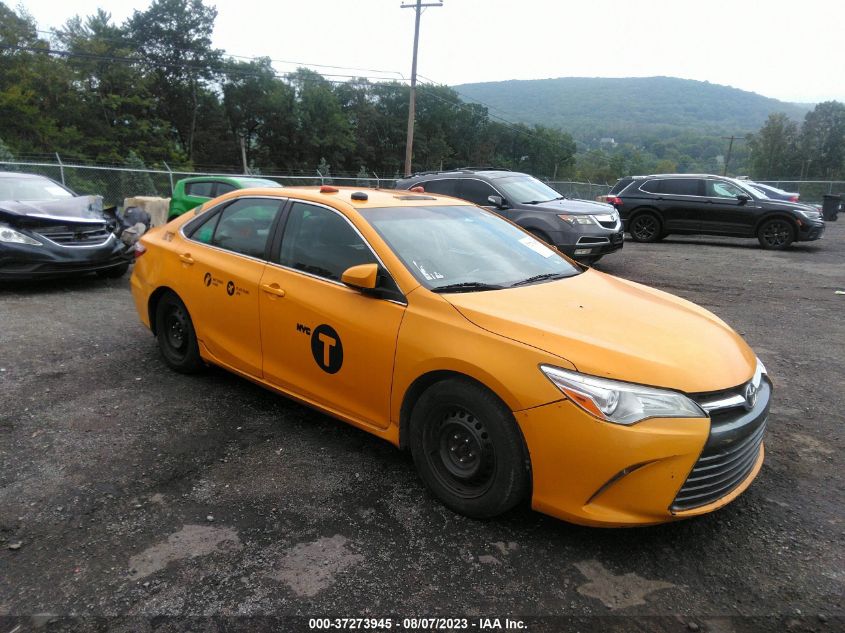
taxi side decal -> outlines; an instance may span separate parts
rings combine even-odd
[[[343,348],[341,340],[336,331],[330,326],[326,324],[322,324],[313,329],[311,336],[311,348],[314,359],[320,368],[330,374],[337,373],[341,368],[343,361]]]

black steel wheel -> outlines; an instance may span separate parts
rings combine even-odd
[[[169,292],[160,298],[156,310],[156,334],[160,351],[166,363],[173,369],[182,373],[194,373],[202,369],[204,365],[200,357],[196,336],[190,316],[184,304],[175,294]]]
[[[643,212],[634,217],[629,226],[629,232],[633,240],[637,242],[653,242],[658,241],[661,237],[662,228],[660,219],[654,214],[650,212]]]
[[[764,249],[771,250],[781,250],[789,247],[795,238],[795,232],[793,227],[789,221],[781,218],[774,218],[763,223],[760,227],[757,234],[758,240],[760,244]]]
[[[412,413],[410,429],[412,454],[419,474],[432,492],[447,506],[459,513],[475,518],[488,518],[509,510],[525,498],[530,487],[529,463],[522,436],[510,411],[495,395],[470,380],[455,379],[436,383],[421,396]]]

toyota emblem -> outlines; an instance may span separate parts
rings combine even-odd
[[[753,382],[749,382],[746,387],[744,395],[745,397],[745,406],[747,410],[751,410],[755,405],[757,400],[758,392],[758,388]]]

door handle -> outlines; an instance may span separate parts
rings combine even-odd
[[[190,254],[190,253],[179,254],[179,259],[184,263],[190,265],[194,265],[195,261]]]
[[[275,283],[271,284],[262,284],[262,290],[267,293],[274,296],[281,297],[285,297],[285,292],[278,284]]]

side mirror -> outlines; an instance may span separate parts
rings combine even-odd
[[[750,196],[746,194],[738,194],[736,197],[739,202],[740,205],[746,204],[746,203],[751,201],[752,200],[751,196]]]
[[[373,290],[377,287],[378,282],[379,268],[378,264],[374,263],[353,266],[345,270],[342,275],[341,279],[343,283],[351,287],[362,291]]]
[[[488,202],[496,207],[501,209],[506,207],[506,201],[500,196],[496,195],[488,196]]]

